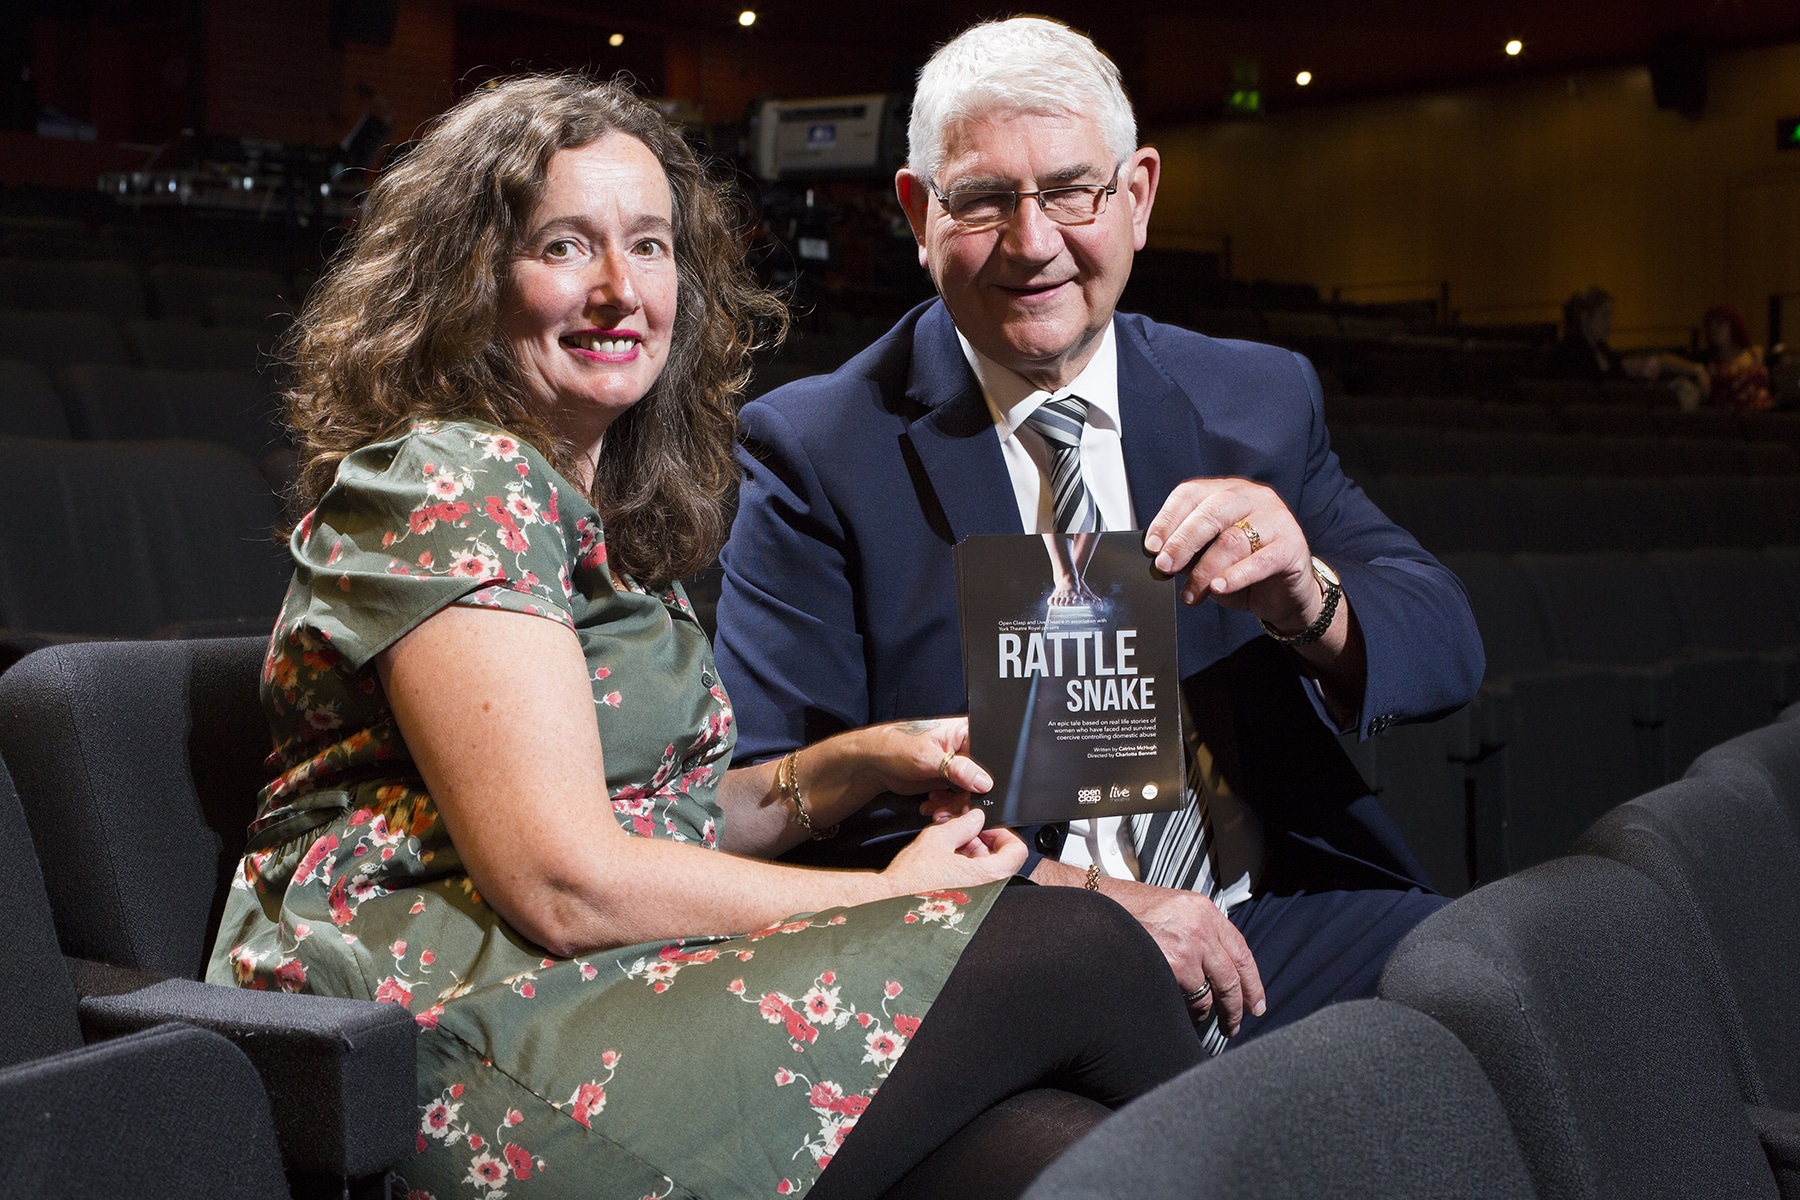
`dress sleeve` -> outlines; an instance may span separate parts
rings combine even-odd
[[[430,615],[453,603],[503,608],[573,624],[570,607],[571,549],[558,515],[559,491],[568,486],[539,455],[503,431],[468,423],[418,424],[401,437],[362,448],[343,459],[335,482],[290,539],[296,566],[290,612],[303,601],[297,624],[309,627],[356,671]]]

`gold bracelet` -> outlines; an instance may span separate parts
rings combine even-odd
[[[1090,863],[1087,868],[1085,889],[1098,892],[1098,883],[1101,873],[1101,869],[1098,863]]]
[[[840,826],[836,824],[822,830],[816,828],[805,805],[797,777],[798,749],[785,757],[777,767],[775,784],[778,797],[792,805],[794,820],[816,841],[832,838],[838,833]]]

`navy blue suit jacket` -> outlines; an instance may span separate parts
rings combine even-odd
[[[962,712],[966,704],[951,547],[966,535],[1024,532],[994,425],[945,307],[935,300],[909,313],[886,335],[832,374],[793,382],[746,406],[741,501],[723,560],[716,661],[739,720],[741,760],[765,759],[844,729],[887,720]],[[1123,452],[1135,515],[1145,524],[1180,481],[1202,475],[1256,479],[1281,494],[1318,555],[1336,570],[1362,629],[1369,664],[1360,735],[1453,710],[1474,695],[1484,669],[1480,640],[1462,585],[1345,478],[1329,445],[1317,376],[1303,357],[1271,346],[1219,340],[1123,314],[1115,317]],[[1292,652],[1263,635],[1254,617],[1207,602],[1179,611],[1178,630],[1184,701],[1226,782],[1260,814],[1268,831],[1263,890],[1425,883],[1423,871],[1336,741]],[[813,843],[814,861],[868,862],[859,845],[891,856],[895,831],[919,824],[916,800],[871,806],[868,818],[834,843]]]

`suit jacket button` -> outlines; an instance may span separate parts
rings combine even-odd
[[[1066,832],[1066,824],[1045,824],[1038,829],[1035,840],[1038,851],[1045,855],[1054,855],[1059,852]]]

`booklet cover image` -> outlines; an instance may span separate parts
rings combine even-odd
[[[1019,825],[1180,808],[1184,775],[1175,624],[1176,582],[1158,577],[1136,531],[971,536],[954,548],[973,757],[993,776],[994,788],[975,800],[989,809],[989,823]]]

